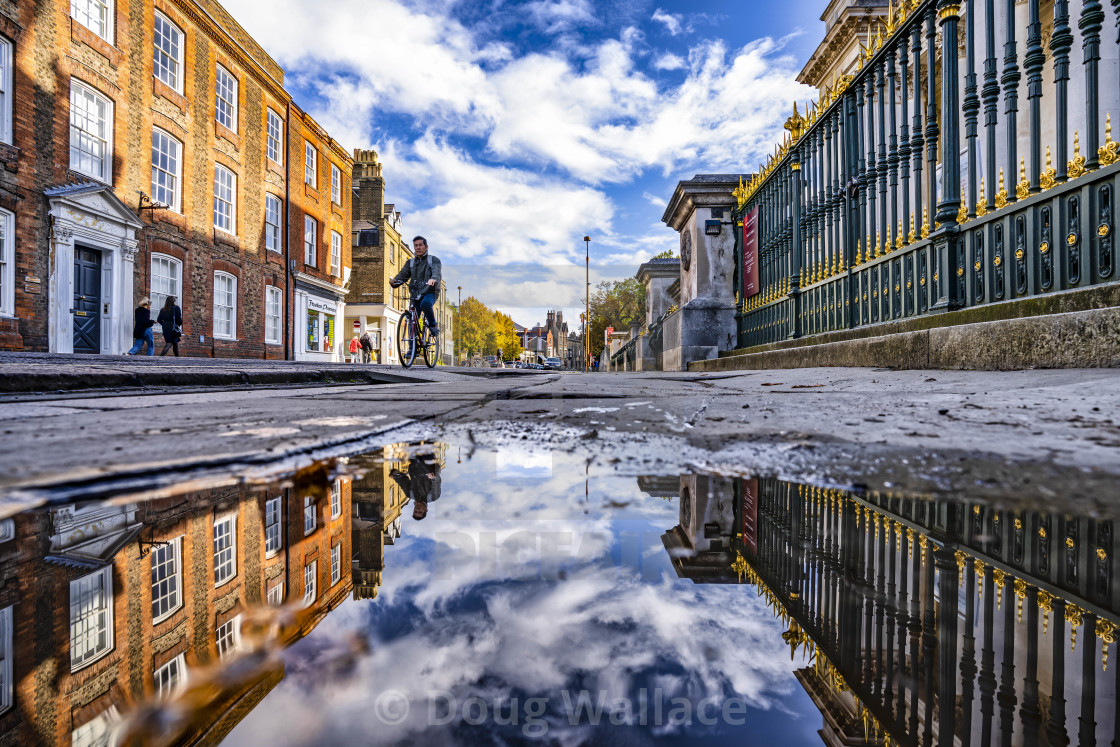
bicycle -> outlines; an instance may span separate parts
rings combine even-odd
[[[419,310],[419,302],[424,296],[419,299],[410,299],[407,310],[402,316],[398,324],[398,347],[401,357],[401,365],[408,370],[415,360],[418,345],[414,344],[418,341],[424,361],[428,368],[434,368],[437,361],[436,342],[431,335],[423,314]]]

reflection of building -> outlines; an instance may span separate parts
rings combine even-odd
[[[667,533],[666,546],[687,555],[673,560],[680,576],[712,581],[706,562],[731,539],[723,580],[755,584],[789,629],[782,635],[793,651],[804,646],[815,658],[796,675],[825,717],[821,737],[828,745],[951,743],[950,733],[962,744],[1098,744],[1117,737],[1115,642],[1120,625],[1113,522],[1057,513],[1001,511],[978,503],[914,500],[874,493],[865,496],[806,487],[770,479],[735,481],[704,478],[709,489],[685,489],[682,477],[681,525]],[[726,526],[720,504],[732,511],[733,524]],[[701,545],[700,535],[721,545]]]
[[[304,636],[350,593],[350,480],[342,479],[286,489],[229,488],[179,495],[133,504],[79,504],[24,513],[12,520],[10,538],[0,544],[0,736],[6,744],[108,744],[119,721],[144,700],[176,694],[190,686],[194,669],[224,660],[250,645],[243,641],[243,624],[263,606],[305,600],[294,624],[280,625],[278,645]],[[177,744],[216,743],[283,678],[283,665],[274,657],[207,695],[178,725]]]
[[[678,576],[698,582],[727,582],[735,576],[730,570],[730,542],[734,527],[733,504],[730,493],[730,481],[724,478],[702,475],[689,475],[671,479],[679,485],[680,504],[678,525],[661,536]],[[639,478],[639,487],[648,493],[647,488],[656,489],[651,482],[656,478]],[[657,478],[658,484],[670,478]],[[657,485],[664,491],[669,485]],[[642,488],[642,479],[648,484]]]

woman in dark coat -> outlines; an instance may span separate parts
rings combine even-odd
[[[176,297],[168,296],[156,319],[161,326],[165,344],[161,356],[165,355],[172,348],[175,356],[179,356],[178,343],[182,336],[182,313],[180,307],[175,303]]]
[[[147,355],[154,356],[154,338],[152,327],[155,323],[151,319],[150,308],[151,304],[150,299],[144,298],[135,311],[134,324],[134,346],[125,354],[130,355],[136,355],[147,345]]]

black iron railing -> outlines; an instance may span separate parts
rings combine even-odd
[[[1073,19],[1068,0],[1054,0],[1050,40],[1043,46],[1040,0],[1027,0],[1027,28],[1016,28],[1016,0],[904,0],[866,38],[855,74],[839,76],[804,116],[796,110],[786,123],[787,137],[754,178],[737,189],[737,221],[757,209],[760,292],[746,299],[740,272],[739,347],[743,347],[1115,281],[1114,219],[1120,143],[1111,140],[1110,112],[1101,112],[1100,64],[1104,7],[1096,0],[1085,0]],[[1071,66],[1074,22],[1079,29],[1083,54],[1079,64]],[[1019,118],[1019,86],[1026,73],[1027,117]],[[1071,72],[1086,98],[1069,106]],[[1120,0],[1112,0],[1113,15],[1120,20]],[[983,54],[982,83],[977,65],[977,51]]]

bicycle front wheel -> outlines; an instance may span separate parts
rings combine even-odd
[[[429,329],[425,323],[421,331],[421,339],[423,358],[428,368],[432,368],[436,365],[437,359],[436,342],[432,337]]]
[[[414,333],[415,325],[410,317],[406,314],[401,317],[398,323],[398,350],[400,357],[401,364],[405,369],[410,368],[415,358],[416,352]]]

